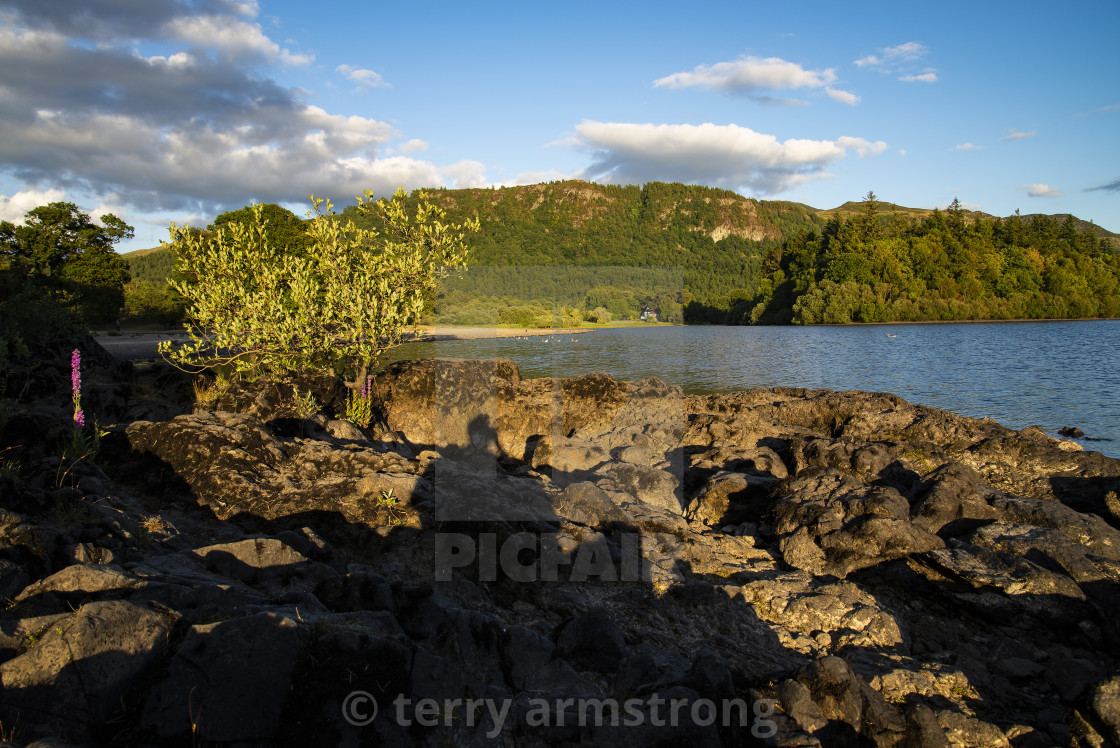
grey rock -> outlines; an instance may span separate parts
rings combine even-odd
[[[266,741],[275,737],[281,725],[294,667],[307,642],[307,632],[292,619],[269,613],[216,623],[192,626],[170,665],[167,678],[152,689],[144,709],[143,722],[152,727],[161,738],[192,735],[207,741]]]
[[[331,436],[340,440],[354,442],[369,442],[366,436],[362,430],[349,421],[341,420],[332,420],[325,423],[324,430]]]
[[[626,463],[614,463],[605,467],[602,472],[621,489],[640,501],[672,513],[680,514],[683,512],[680,480],[668,471]]]
[[[784,560],[790,565],[817,574],[830,574],[842,578],[852,571],[943,546],[943,542],[935,535],[911,522],[908,502],[894,489],[886,486],[865,486],[854,479],[830,470],[807,473],[782,483],[777,503],[772,511],[774,531],[778,534]]]
[[[85,604],[70,616],[50,619],[36,644],[19,656],[0,665],[0,681],[3,687],[4,724],[18,724],[26,732],[51,733],[78,740],[87,739],[91,729],[112,719],[131,689],[159,664],[168,641],[170,627],[166,617],[127,601],[108,601]]]
[[[547,434],[538,441],[534,449],[531,464],[534,469],[551,475],[555,482],[562,474],[577,475],[590,472],[611,460],[611,456],[605,448],[589,442],[572,439],[553,434]]]
[[[606,608],[596,607],[584,614],[574,617],[561,626],[556,637],[557,648],[561,656],[568,660],[579,670],[590,670],[606,673],[613,673],[619,666],[627,651],[627,646],[621,630]]]

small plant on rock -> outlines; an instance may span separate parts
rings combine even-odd
[[[293,407],[296,411],[296,415],[302,420],[308,419],[319,411],[319,404],[309,388],[305,393],[296,388],[293,397]]]
[[[367,375],[359,391],[351,390],[347,404],[346,419],[360,428],[367,428],[372,420],[372,375]]]
[[[399,500],[395,497],[393,488],[386,490],[382,490],[380,496],[377,500],[377,505],[387,513],[389,517],[389,526],[394,527],[399,526],[404,524],[404,520],[400,514],[401,509],[399,504]]]

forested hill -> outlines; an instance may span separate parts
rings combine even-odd
[[[758,294],[763,258],[786,237],[824,225],[813,209],[797,203],[757,201],[726,190],[672,183],[648,183],[644,187],[603,185],[576,180],[507,188],[443,190],[429,192],[453,221],[479,214],[483,228],[471,241],[469,263],[474,266],[625,266],[678,268],[679,302],[692,309],[692,316],[721,322],[737,300]],[[485,287],[471,287],[469,279],[456,285],[456,304],[468,295],[523,296],[519,273],[503,274],[488,273]],[[577,290],[541,271],[533,275],[548,287],[551,302],[582,303],[586,288],[569,298]],[[350,207],[344,214],[356,218],[356,210]],[[517,286],[504,287],[502,276]]]
[[[865,200],[862,213],[833,216],[820,231],[799,232],[768,253],[758,296],[738,302],[727,318],[730,323],[797,324],[972,319],[1120,317],[1120,258],[1111,236],[1101,236],[1090,223],[1080,228],[1075,217],[1017,216],[1001,219],[966,213],[956,200],[945,212],[935,211],[920,219],[884,215],[875,200]]]
[[[483,230],[470,238],[469,263],[478,269],[451,283],[434,302],[434,321],[476,323],[489,319],[510,322],[531,321],[537,310],[563,308],[566,319],[593,318],[595,309],[608,310],[614,318],[635,316],[643,308],[659,309],[662,318],[695,322],[765,323],[1111,316],[1120,315],[1120,274],[1119,237],[1072,216],[1015,216],[1003,219],[965,210],[957,203],[945,211],[908,208],[878,201],[874,195],[826,211],[789,201],[757,201],[726,190],[655,182],[639,187],[564,181],[517,187],[428,191],[454,222],[478,214]],[[276,223],[285,244],[300,225],[289,213]],[[135,263],[133,273],[160,264],[151,254]],[[246,211],[234,211],[215,222],[234,220]],[[342,215],[365,223],[353,207]],[[659,268],[644,278],[635,268]],[[288,213],[278,206],[268,206],[271,214]],[[521,266],[506,272],[493,267]]]

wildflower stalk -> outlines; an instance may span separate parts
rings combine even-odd
[[[372,375],[367,375],[358,394],[351,390],[349,399],[347,403],[346,420],[362,428],[368,427],[372,419]]]
[[[81,378],[80,369],[81,357],[78,349],[74,349],[71,358],[71,370],[72,398],[74,406],[73,420],[78,428],[83,428],[85,425],[85,418],[81,406]]]

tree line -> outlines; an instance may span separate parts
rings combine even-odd
[[[804,230],[767,252],[758,294],[739,300],[730,311],[728,322],[735,324],[798,324],[977,319],[1120,317],[1120,257],[1107,238],[1099,237],[1091,225],[1079,230],[1072,215],[1060,219],[1039,215],[1024,218],[1017,214],[1004,219],[967,215],[957,199],[944,211],[936,210],[921,220],[903,220],[881,214],[874,193],[867,194],[862,215],[832,218],[819,230]]]
[[[752,200],[721,189],[653,182],[642,187],[564,181],[500,189],[435,190],[429,197],[455,223],[479,217],[482,229],[468,238],[468,272],[435,285],[426,297],[425,322],[540,326],[635,319],[650,309],[663,320],[684,323],[778,324],[1120,316],[1120,284],[1115,247],[1093,227],[1068,216],[1013,216],[1001,219],[965,211],[957,200],[947,210],[924,213],[881,203],[873,193],[827,214],[797,203]],[[110,320],[119,315],[171,325],[182,321],[186,302],[173,288],[176,244],[146,253],[116,256],[112,245],[132,235],[132,228],[110,214],[98,225],[71,203],[56,203],[29,211],[26,225],[0,224],[0,245],[6,282],[30,283],[88,322]],[[309,252],[308,222],[275,203],[259,206],[268,241],[298,254]],[[223,213],[196,236],[253,221],[252,207]],[[378,230],[379,214],[353,207],[330,219]],[[417,192],[400,199],[413,212],[420,201]]]

